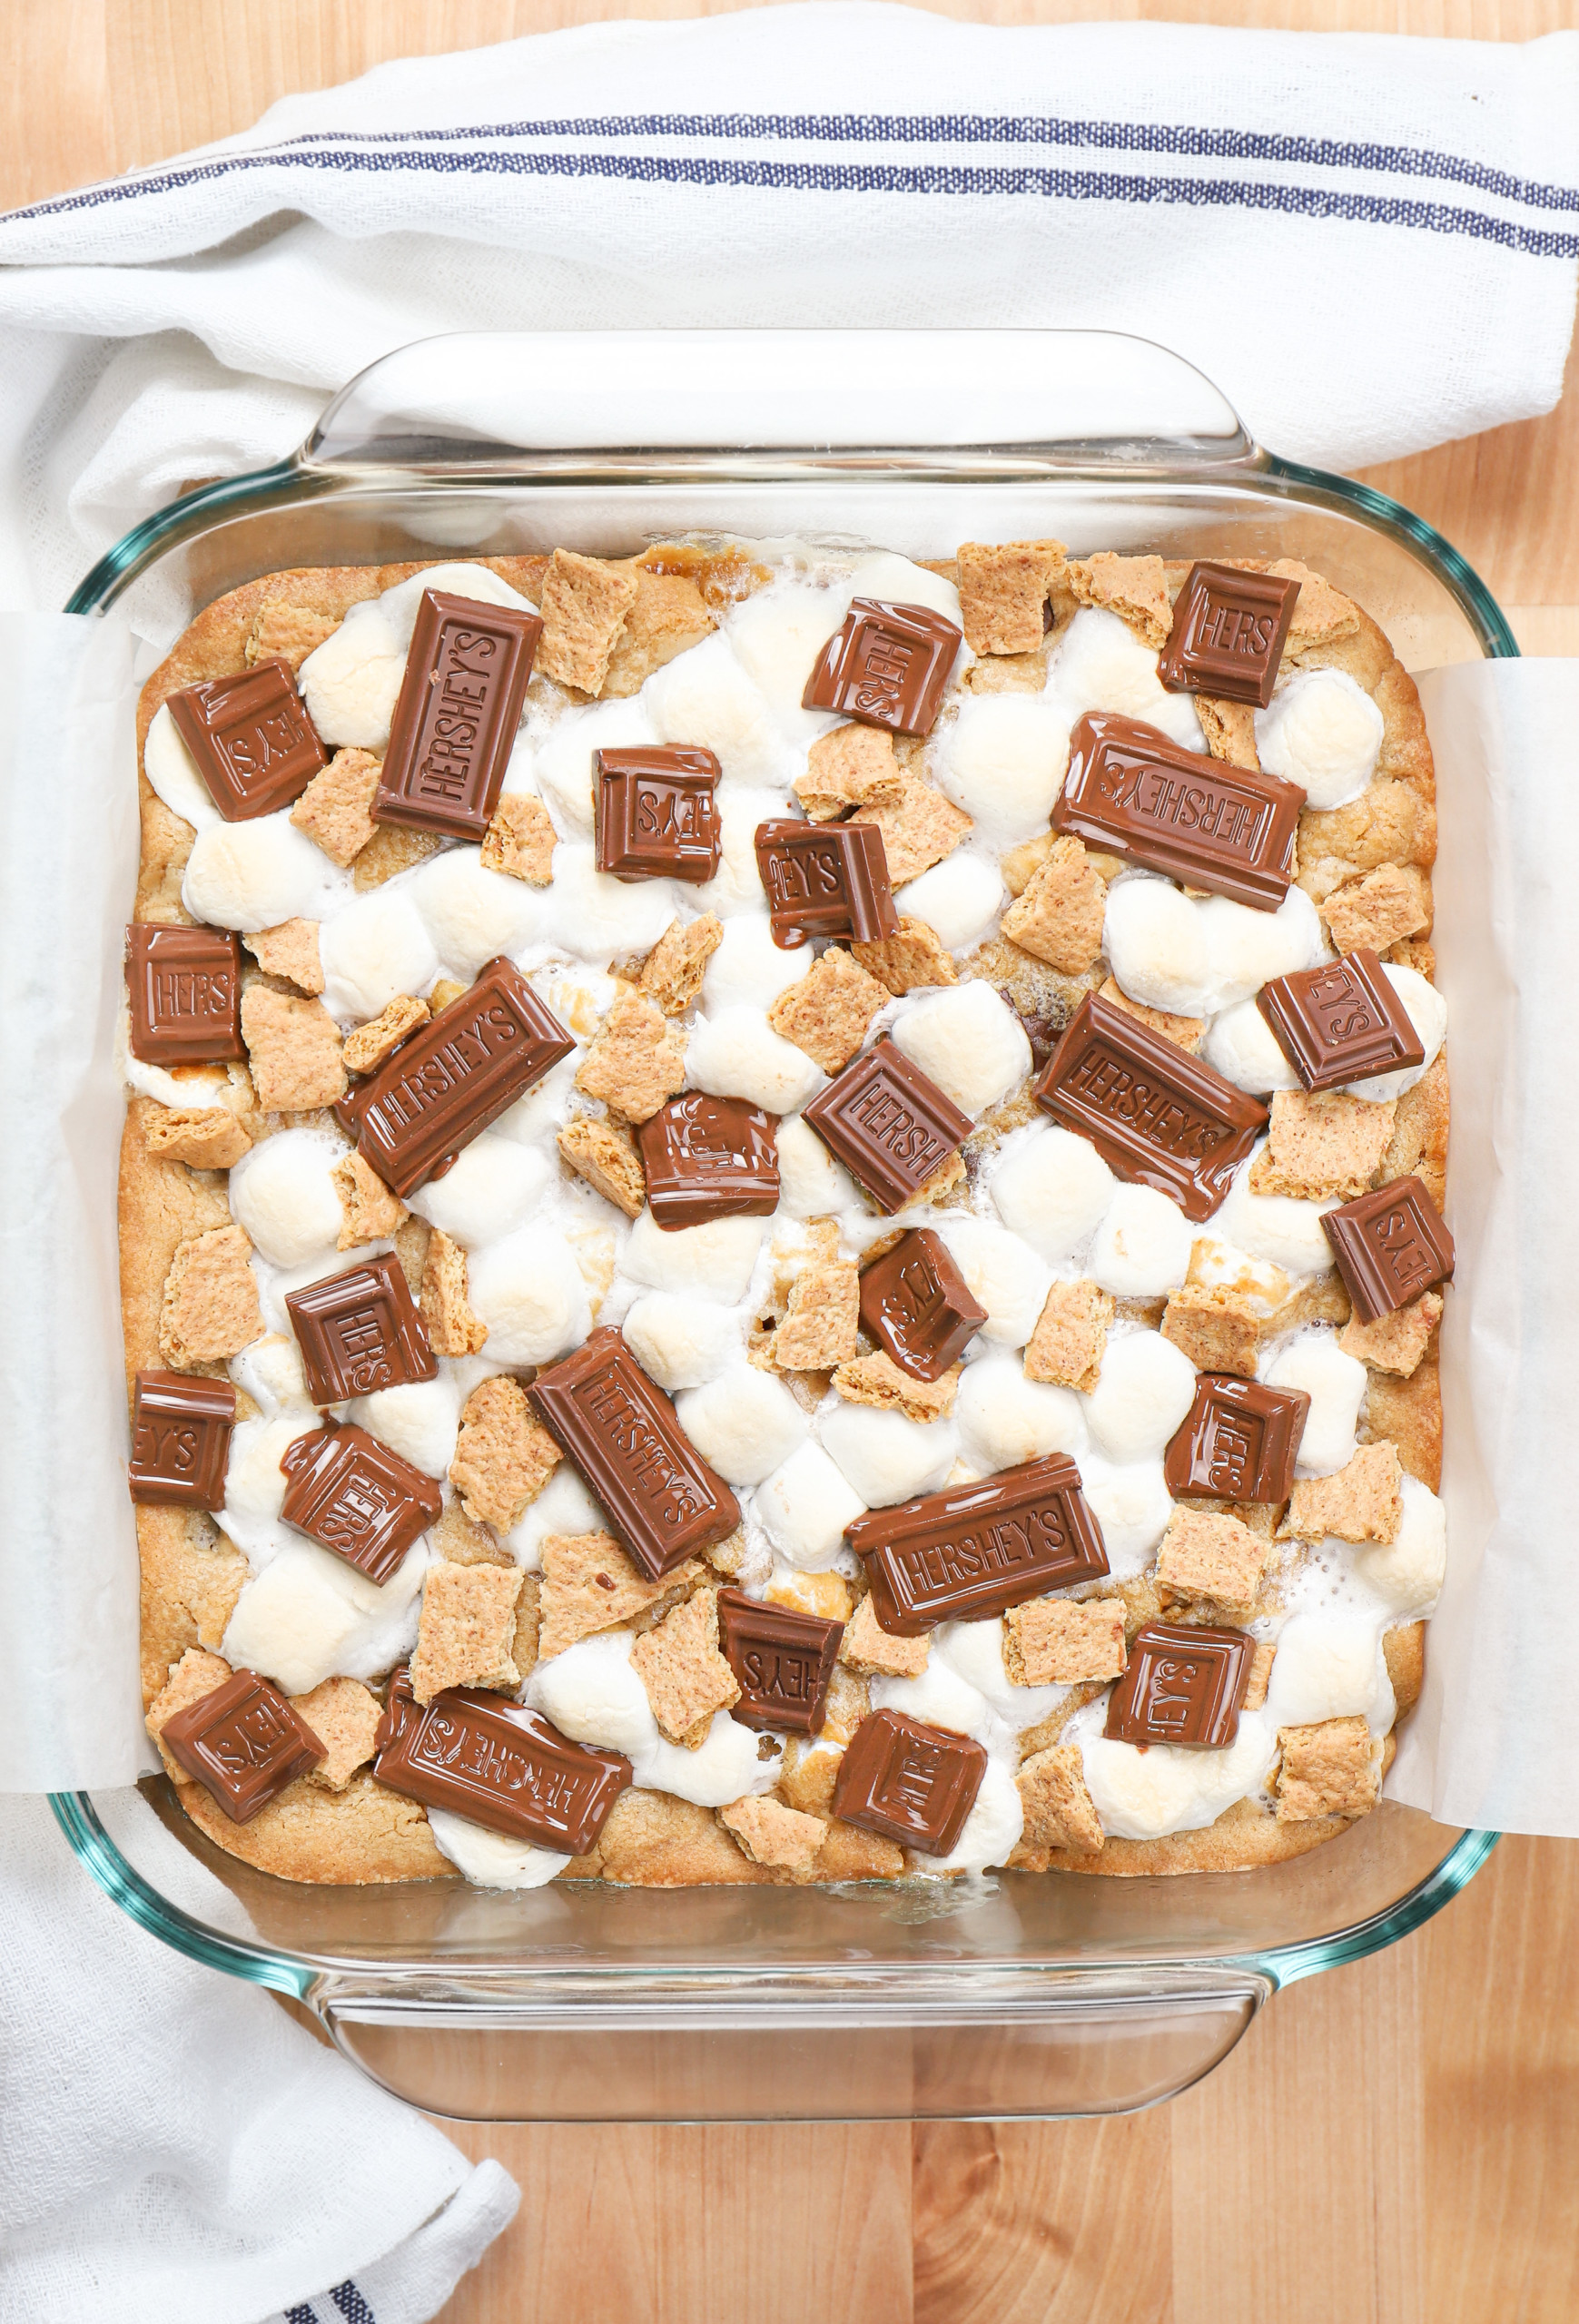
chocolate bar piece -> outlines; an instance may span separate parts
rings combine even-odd
[[[940,1236],[932,1229],[914,1229],[864,1271],[860,1279],[861,1324],[902,1370],[915,1379],[933,1381],[945,1372],[987,1319]]]
[[[881,1211],[889,1216],[906,1206],[972,1132],[975,1125],[886,1037],[861,1054],[804,1110],[803,1118],[864,1188]]]
[[[1292,878],[1294,842],[1306,793],[1295,783],[1181,748],[1156,728],[1117,714],[1099,713],[1082,715],[1071,734],[1068,773],[1051,813],[1052,826],[1100,850],[1258,910],[1274,911],[1283,902]]]
[[[162,1728],[161,1740],[174,1761],[210,1793],[232,1822],[246,1823],[300,1776],[306,1774],[329,1756],[326,1748],[271,1680],[249,1669],[239,1669],[208,1695],[173,1713]]]
[[[1357,1315],[1364,1322],[1374,1322],[1412,1302],[1425,1290],[1452,1276],[1455,1265],[1454,1240],[1420,1177],[1411,1175],[1390,1182],[1322,1214],[1321,1222]]]
[[[882,835],[874,825],[852,823],[814,824],[784,818],[761,823],[755,833],[759,876],[768,898],[773,940],[782,949],[796,949],[814,937],[875,942],[897,933],[898,924]]]
[[[987,1753],[982,1744],[883,1709],[863,1719],[840,1761],[832,1800],[834,1815],[891,1841],[937,1856],[946,1856],[958,1841],[987,1769]]]
[[[327,763],[327,756],[301,695],[290,664],[269,657],[242,674],[202,682],[166,697],[173,722],[192,756],[222,817],[228,821],[250,820],[275,812],[293,803]]]
[[[682,1228],[732,1216],[770,1216],[777,1206],[780,1183],[774,1117],[744,1101],[690,1091],[668,1102],[637,1132],[654,1223],[666,1231]]]
[[[871,1512],[846,1529],[845,1541],[864,1561],[878,1621],[892,1635],[920,1636],[947,1620],[985,1620],[1035,1596],[1101,1578],[1110,1571],[1099,1522],[1084,1497],[1076,1463],[1055,1453],[980,1480]]]
[[[133,1446],[129,1472],[131,1497],[137,1503],[169,1504],[216,1511],[223,1505],[228,1453],[236,1409],[236,1391],[228,1382],[161,1370],[148,1370],[135,1374],[132,1423]]]
[[[281,1511],[282,1521],[341,1557],[377,1585],[391,1578],[419,1535],[438,1522],[443,1508],[439,1485],[357,1425],[327,1423],[321,1433],[293,1439],[279,1463],[288,1481]]]
[[[836,712],[852,719],[908,735],[925,735],[934,724],[962,638],[962,631],[946,617],[923,606],[855,597],[841,629],[824,646],[808,679],[803,696],[803,707]]]
[[[1268,1109],[1209,1068],[1129,1013],[1089,993],[1076,1011],[1032,1094],[1041,1108],[1089,1138],[1117,1175],[1169,1195],[1194,1223],[1209,1217],[1227,1196],[1235,1171],[1268,1120]]]
[[[371,813],[374,820],[476,841],[484,837],[497,804],[518,731],[542,622],[527,609],[503,606],[429,589],[421,596]]]
[[[425,1708],[415,1702],[405,1669],[395,1673],[376,1740],[372,1775],[390,1789],[510,1837],[577,1857],[590,1851],[618,1795],[631,1785],[632,1763],[621,1754],[572,1743],[541,1716],[487,1689],[444,1689]]]
[[[1188,1748],[1224,1748],[1235,1741],[1242,1700],[1248,1687],[1256,1640],[1238,1630],[1154,1623],[1144,1626],[1134,1638],[1125,1671],[1112,1689],[1103,1730],[1104,1738],[1137,1745],[1167,1744]]]
[[[400,1044],[379,1069],[336,1105],[335,1115],[370,1167],[402,1199],[449,1167],[458,1153],[573,1049],[574,1040],[508,958],[501,956],[488,963],[467,991]]]
[[[1424,1063],[1424,1046],[1376,950],[1361,947],[1333,961],[1268,981],[1256,995],[1258,1008],[1308,1091],[1320,1091]]]
[[[316,1404],[325,1406],[407,1383],[433,1378],[438,1371],[423,1319],[413,1300],[398,1256],[388,1253],[285,1295],[285,1303],[300,1347],[309,1392]]]
[[[743,1691],[731,1714],[737,1722],[754,1728],[815,1734],[823,1728],[829,1689],[844,1623],[752,1599],[735,1588],[723,1588],[716,1593],[721,1649]]]
[[[130,1007],[130,1049],[139,1061],[163,1066],[240,1060],[247,1055],[241,1030],[241,961],[239,935],[202,927],[184,928],[137,922],[126,930],[125,962]]]
[[[581,1348],[537,1377],[528,1392],[538,1414],[582,1474],[627,1552],[651,1579],[656,1579],[728,1536],[741,1521],[736,1497],[686,1438],[667,1397],[647,1378],[617,1330],[596,1330]]]
[[[1190,1411],[1166,1449],[1163,1477],[1169,1495],[1213,1497],[1234,1502],[1278,1503],[1290,1498],[1297,1456],[1311,1399],[1307,1392],[1274,1388],[1233,1375],[1201,1374]]]
[[[595,751],[597,868],[627,881],[666,877],[698,884],[715,877],[719,865],[722,832],[715,794],[722,772],[716,755],[701,746],[676,745]]]
[[[1159,678],[1169,690],[1197,692],[1265,708],[1270,702],[1300,584],[1295,579],[1249,572],[1209,561],[1194,563],[1175,607],[1171,632],[1159,659]]]

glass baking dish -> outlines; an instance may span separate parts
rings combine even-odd
[[[1485,1861],[1496,1835],[1450,1829],[1392,1801],[1304,1858],[1252,1872],[1137,1879],[1003,1873],[963,1883],[653,1891],[578,1883],[507,1894],[448,1883],[318,1889],[262,1876],[213,1847],[181,1812],[163,1775],[141,1787],[154,1814],[133,1819],[83,1793],[54,1796],[58,1821],[104,1890],[177,1950],[306,2004],[346,2055],[387,2086],[433,2112],[482,2119],[673,2121],[1050,2117],[1132,2110],[1179,2092],[1220,2061],[1278,1986],[1393,1943],[1445,1905]],[[1074,548],[1302,557],[1372,610],[1410,669],[1517,652],[1500,608],[1447,542],[1415,516],[1363,486],[1284,462],[1258,449],[1218,390],[1165,350],[1113,334],[1009,331],[458,335],[402,349],[350,383],[297,455],[269,470],[194,489],[124,538],[80,585],[69,609],[93,615],[117,605],[162,648],[214,596],[280,567],[547,550],[558,543],[611,556],[688,534],[873,541],[918,556],[948,556],[962,538],[1057,537]],[[169,1837],[223,1885],[200,1910],[167,1895]]]

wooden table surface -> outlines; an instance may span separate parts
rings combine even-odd
[[[1416,1935],[1357,1965],[1310,1980],[1277,1997],[1219,2073],[1171,2105],[1132,2118],[1060,2124],[695,2129],[448,2128],[470,2154],[499,2157],[522,2186],[520,2215],[443,2310],[444,2324],[1570,2324],[1578,2314],[1579,1996],[1567,1967],[1579,1945],[1579,1845],[1509,1838],[1462,1898]],[[7,0],[0,100],[0,207],[60,191],[242,128],[280,95],[349,79],[386,57],[454,49],[605,17],[720,13],[713,0]],[[1370,479],[1431,519],[1467,555],[1507,609],[1526,653],[1579,653],[1579,361],[1557,412],[1370,471]],[[1256,26],[1521,40],[1579,24],[1579,0],[948,0],[941,12],[1003,25],[1129,16]]]

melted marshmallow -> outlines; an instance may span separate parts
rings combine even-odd
[[[1038,1124],[1012,1137],[991,1182],[992,1199],[1004,1223],[1047,1262],[1067,1258],[1087,1240],[1110,1205],[1118,1181],[1089,1141],[1061,1128]]]
[[[1329,811],[1350,802],[1364,791],[1375,773],[1385,732],[1382,711],[1348,674],[1334,669],[1295,671],[1276,692],[1271,705],[1255,714],[1257,750],[1263,769],[1303,787],[1309,809]]]
[[[679,1393],[675,1409],[682,1429],[710,1465],[732,1485],[755,1485],[781,1465],[808,1436],[806,1414],[785,1384],[759,1369],[742,1362],[706,1384]]]
[[[291,1268],[319,1253],[334,1249],[345,1217],[331,1174],[350,1149],[337,1134],[307,1127],[281,1131],[252,1147],[230,1170],[228,1191],[232,1215],[245,1229],[255,1248],[273,1265]]]
[[[974,979],[903,1003],[892,1029],[894,1044],[953,1102],[977,1119],[1002,1099],[1031,1072],[1031,1046],[1019,1019],[987,981]]]
[[[1055,698],[1020,693],[968,697],[942,735],[934,759],[937,784],[952,802],[972,817],[981,839],[1001,850],[1045,832],[1067,766],[1071,718]]]
[[[794,1570],[818,1573],[832,1567],[843,1546],[844,1530],[864,1513],[866,1505],[823,1446],[806,1441],[756,1487],[754,1512],[777,1553]]]

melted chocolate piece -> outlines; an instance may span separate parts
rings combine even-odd
[[[1192,691],[1264,708],[1269,705],[1300,584],[1294,579],[1249,572],[1209,561],[1198,561],[1191,568],[1175,607],[1172,630],[1159,659],[1159,679],[1170,691]]]
[[[773,940],[782,949],[796,949],[814,937],[874,942],[897,933],[898,925],[882,834],[874,825],[850,822],[819,824],[786,819],[765,822],[755,829],[755,848],[760,879],[768,898]]]
[[[232,1822],[246,1823],[297,1778],[327,1758],[327,1749],[272,1682],[250,1669],[238,1670],[208,1695],[172,1715],[162,1729],[161,1741],[174,1761],[208,1791]]]
[[[890,1216],[911,1201],[973,1131],[974,1124],[886,1036],[860,1055],[804,1109],[802,1118],[864,1187],[881,1211]]]
[[[737,1589],[723,1588],[716,1593],[721,1649],[743,1691],[731,1714],[737,1722],[755,1729],[817,1734],[824,1723],[828,1693],[844,1624],[752,1599]]]
[[[327,763],[327,754],[307,712],[289,663],[271,657],[239,675],[202,682],[166,698],[173,722],[195,763],[220,814],[227,821],[251,820],[291,804]]]
[[[1189,1748],[1224,1748],[1236,1740],[1240,1707],[1248,1686],[1256,1641],[1248,1633],[1232,1630],[1152,1622],[1136,1633],[1125,1671],[1113,1687],[1103,1731],[1105,1738],[1140,1745],[1165,1744]]]
[[[1277,1389],[1233,1375],[1201,1374],[1191,1409],[1166,1449],[1163,1477],[1169,1495],[1209,1497],[1244,1503],[1279,1503],[1290,1498],[1298,1451],[1311,1401],[1308,1392]]]
[[[722,771],[715,753],[699,746],[677,745],[595,751],[597,868],[627,881],[666,877],[700,884],[718,872],[722,833],[715,793]]]
[[[1321,1222],[1357,1315],[1365,1323],[1374,1322],[1414,1301],[1424,1290],[1452,1277],[1455,1265],[1455,1243],[1421,1178],[1408,1175],[1322,1214]]]
[[[1032,1094],[1040,1107],[1089,1138],[1117,1175],[1169,1195],[1193,1223],[1209,1218],[1226,1197],[1235,1171],[1268,1120],[1268,1109],[1195,1058],[1125,1011],[1090,993],[1082,1000]]]
[[[398,1257],[387,1253],[285,1296],[285,1304],[301,1351],[309,1392],[315,1404],[325,1406],[407,1383],[434,1378],[438,1370],[423,1319],[413,1300]]]
[[[135,1374],[132,1423],[133,1446],[129,1472],[131,1497],[137,1503],[169,1504],[216,1511],[224,1504],[226,1468],[237,1395],[230,1383],[162,1370],[148,1370]]]
[[[247,1055],[241,1031],[241,961],[239,936],[202,927],[184,928],[137,922],[126,931],[125,963],[130,1006],[130,1049],[141,1062],[164,1066],[241,1060]]]
[[[537,1377],[528,1393],[538,1416],[580,1472],[628,1554],[652,1580],[728,1536],[741,1521],[737,1498],[685,1437],[667,1397],[646,1377],[617,1330],[596,1330],[581,1348]]]
[[[865,1563],[874,1610],[883,1630],[899,1636],[921,1636],[945,1620],[985,1620],[1032,1597],[1101,1578],[1110,1571],[1100,1526],[1083,1495],[1077,1464],[1063,1455],[1049,1455],[972,1483],[962,1484],[866,1514],[846,1529],[845,1539]]]
[[[852,719],[908,735],[925,735],[934,724],[962,638],[962,631],[942,615],[923,606],[855,597],[841,629],[824,646],[808,679],[803,696],[803,707],[836,712]]]
[[[913,1229],[864,1271],[860,1279],[860,1315],[863,1325],[903,1373],[916,1379],[932,1382],[947,1370],[987,1319],[939,1234],[930,1229]]]
[[[1258,1008],[1307,1090],[1320,1091],[1424,1063],[1424,1046],[1376,950],[1358,947],[1340,959],[1266,982],[1256,996]]]
[[[371,813],[374,820],[476,841],[484,837],[497,804],[518,731],[542,624],[538,615],[429,589],[421,596]]]
[[[1156,728],[1114,713],[1082,715],[1071,734],[1068,773],[1051,816],[1054,830],[1076,835],[1093,847],[1258,910],[1274,911],[1283,902],[1292,878],[1295,837],[1306,794],[1298,785],[1181,748]]]
[[[292,1440],[279,1464],[288,1482],[281,1510],[282,1521],[341,1557],[380,1586],[392,1576],[419,1536],[438,1521],[443,1508],[439,1485],[357,1425],[329,1423],[320,1433]]]
[[[982,1744],[883,1709],[863,1719],[840,1761],[832,1799],[834,1815],[878,1836],[933,1856],[946,1856],[957,1842],[979,1791],[989,1760]]]
[[[780,1180],[775,1139],[775,1118],[744,1101],[689,1091],[668,1102],[637,1131],[650,1210],[659,1229],[675,1230],[732,1216],[770,1216],[778,1206]]]
[[[632,1765],[622,1754],[574,1744],[539,1715],[486,1689],[457,1689],[442,1691],[424,1709],[410,1694],[409,1672],[396,1672],[376,1742],[372,1774],[387,1787],[426,1806],[449,1811],[495,1832],[576,1857],[590,1851],[618,1795],[631,1785]]]

